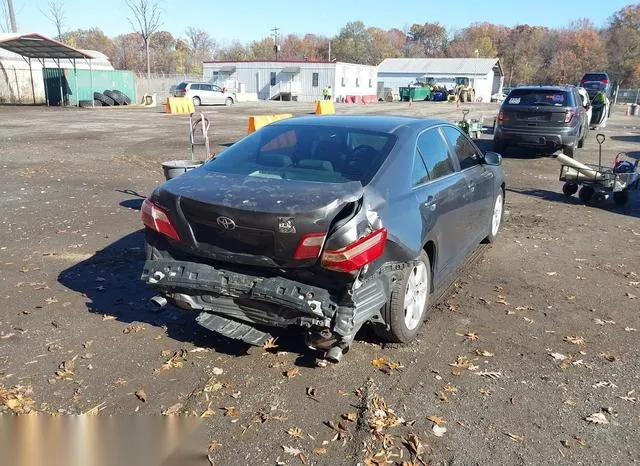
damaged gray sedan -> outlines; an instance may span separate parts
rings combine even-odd
[[[269,337],[269,328],[305,328],[307,346],[325,353],[327,359],[338,362],[364,323],[371,322],[377,334],[387,341],[408,342],[416,337],[435,290],[449,279],[456,269],[481,241],[494,241],[502,221],[505,187],[500,155],[482,152],[456,127],[442,120],[384,116],[324,116],[295,118],[273,123],[239,141],[207,163],[159,186],[142,206],[142,219],[146,229],[147,254],[142,279],[160,292],[153,300],[161,307],[169,302],[181,308],[198,311],[198,324],[228,337],[261,346]]]

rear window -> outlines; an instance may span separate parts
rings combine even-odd
[[[509,105],[532,106],[571,106],[570,96],[568,92],[557,90],[531,89],[513,89],[504,103]]]
[[[608,80],[607,74],[603,73],[586,73],[582,79],[582,81],[588,82],[591,81],[599,81]]]
[[[188,83],[184,82],[180,82],[176,87],[176,90],[183,90],[187,88]]]
[[[397,137],[391,134],[350,128],[327,126],[280,125],[267,126],[234,144],[205,165],[205,169],[212,172],[276,179],[332,183],[344,183],[357,180],[363,185],[368,184],[377,172],[395,144]]]

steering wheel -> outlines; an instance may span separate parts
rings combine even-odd
[[[353,149],[353,156],[358,155],[362,156],[363,155],[367,152],[371,153],[372,156],[377,156],[378,152],[375,148],[369,145],[360,145]]]

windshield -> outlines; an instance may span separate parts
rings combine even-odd
[[[359,181],[363,186],[369,183],[388,155],[396,141],[396,136],[385,133],[334,126],[277,125],[265,127],[239,141],[206,164],[205,169],[214,172],[275,179],[333,183],[345,183],[351,181]]]
[[[563,91],[557,90],[531,89],[514,89],[510,93],[506,102],[509,105],[532,106],[563,106],[568,105],[568,93]]]
[[[184,90],[187,86],[188,83],[184,82],[180,82],[176,87],[177,90]]]
[[[604,81],[608,79],[606,74],[602,73],[586,73],[582,79],[583,82],[600,81]]]

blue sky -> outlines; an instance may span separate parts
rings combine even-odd
[[[336,34],[347,21],[362,20],[368,25],[387,29],[393,27],[402,28],[417,22],[440,22],[451,30],[463,27],[472,22],[486,21],[508,25],[525,23],[553,27],[561,27],[580,17],[590,18],[596,25],[602,25],[613,13],[631,2],[627,0],[513,0],[509,1],[491,0],[466,2],[469,8],[459,8],[448,1],[407,1],[393,2],[386,0],[323,0],[312,2],[301,0],[242,0],[238,2],[209,0],[160,0],[163,12],[163,29],[179,37],[190,26],[201,28],[208,32],[220,43],[225,44],[235,39],[246,42],[267,37],[274,26],[280,27],[280,34],[303,34],[309,32],[330,36]],[[99,27],[109,36],[132,31],[123,0],[96,1],[78,0],[65,0],[68,29]],[[48,0],[13,0],[20,32],[40,32],[51,36],[55,35],[55,29],[42,13]],[[421,4],[425,14],[412,13],[419,9]]]

